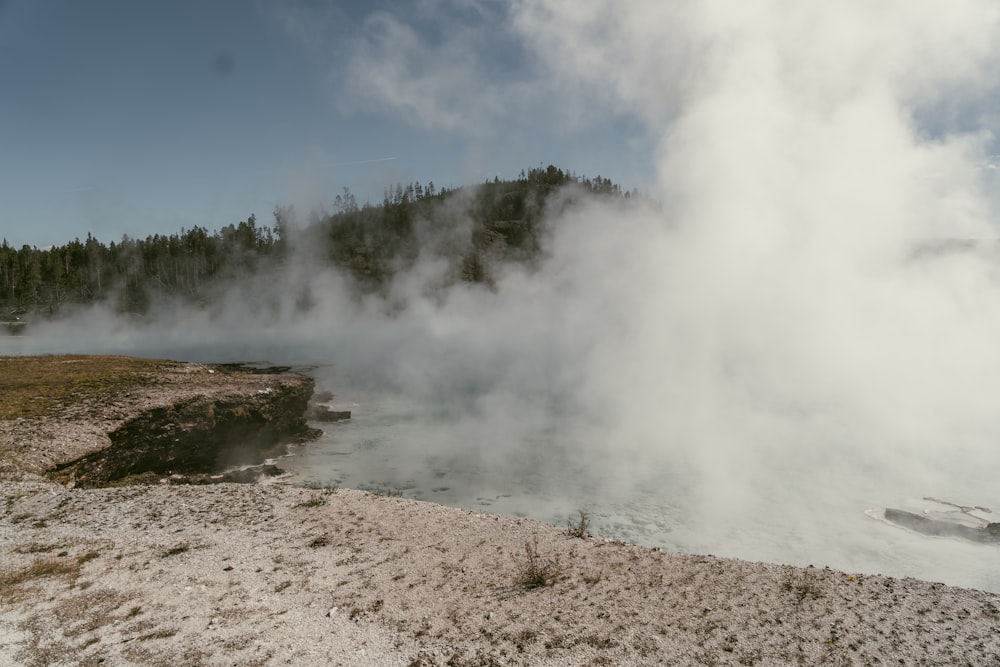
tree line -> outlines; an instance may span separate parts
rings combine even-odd
[[[53,314],[68,304],[112,303],[121,312],[144,314],[157,298],[177,298],[206,306],[224,286],[282,266],[293,255],[309,254],[309,260],[341,269],[361,295],[386,290],[394,275],[409,268],[422,254],[446,261],[450,280],[492,284],[498,266],[511,261],[530,265],[542,259],[547,211],[554,204],[565,206],[581,196],[593,195],[623,199],[637,196],[604,178],[584,178],[552,166],[522,171],[516,179],[489,181],[476,186],[447,189],[417,182],[386,188],[382,203],[360,205],[347,187],[333,199],[333,212],[313,212],[305,224],[300,225],[292,208],[278,207],[272,226],[259,224],[255,215],[212,232],[199,226],[168,235],[155,234],[139,240],[125,236],[120,241],[105,244],[88,234],[86,239],[44,249],[26,245],[16,250],[4,239],[0,247],[0,311],[7,320],[26,312]]]

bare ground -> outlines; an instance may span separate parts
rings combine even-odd
[[[351,490],[293,488],[277,484],[190,486],[158,485],[83,490],[64,488],[10,463],[0,477],[0,665],[553,665],[1000,665],[1000,596],[914,580],[666,553],[594,537],[573,537],[562,528]],[[26,451],[20,432],[36,447],[77,448],[80,440],[98,441],[105,424],[85,415],[68,419],[45,418],[0,422],[6,451]],[[63,456],[30,454],[33,465]],[[141,401],[156,403],[147,391]]]

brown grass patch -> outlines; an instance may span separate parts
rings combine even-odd
[[[26,545],[20,546],[14,549],[15,553],[27,554],[38,553],[47,553],[63,546],[59,544],[48,544],[33,542]]]
[[[8,598],[15,597],[23,585],[42,579],[61,576],[75,578],[80,573],[80,564],[74,559],[54,557],[47,557],[37,559],[27,567],[0,572],[0,598]]]
[[[172,361],[140,359],[121,356],[47,355],[43,356],[0,357],[0,419],[35,418],[54,415],[65,406],[98,396],[106,398],[126,393],[136,388],[153,384],[157,373],[177,365]]]
[[[190,550],[190,546],[186,544],[180,544],[168,549],[167,549],[160,553],[160,558],[167,558],[171,556],[178,555],[186,552]]]

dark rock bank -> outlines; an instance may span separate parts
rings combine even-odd
[[[51,469],[49,477],[61,483],[78,487],[96,487],[120,483],[124,480],[149,481],[165,478],[188,482],[231,481],[253,481],[255,475],[237,471],[224,475],[217,474],[236,466],[258,465],[267,457],[281,453],[285,443],[314,439],[320,432],[308,427],[305,416],[315,383],[304,377],[302,382],[277,384],[250,394],[214,396],[200,395],[181,399],[169,405],[152,408],[130,418],[108,434],[111,445]],[[265,475],[281,472],[270,465],[261,469]]]

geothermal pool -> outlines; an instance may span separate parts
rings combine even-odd
[[[326,385],[336,396],[329,404],[335,410],[352,410],[352,420],[333,424],[314,424],[326,432],[319,440],[296,448],[279,462],[296,483],[315,483],[393,493],[481,512],[536,519],[561,526],[581,508],[590,515],[592,533],[667,550],[798,565],[827,566],[851,572],[906,576],[1000,593],[1000,546],[923,536],[880,520],[883,507],[912,506],[923,494],[993,508],[1000,521],[1000,500],[987,472],[968,462],[956,466],[955,484],[923,488],[908,475],[887,475],[885,468],[846,458],[838,465],[825,458],[810,460],[808,452],[750,487],[751,495],[698,490],[698,477],[682,458],[659,460],[660,467],[635,481],[604,479],[604,465],[578,457],[575,439],[564,438],[556,428],[525,437],[523,429],[512,429],[523,441],[504,443],[503,426],[462,419],[460,406],[451,409],[425,404],[396,392],[367,387]]]
[[[431,383],[382,377],[371,381],[370,369],[383,366],[398,371],[403,363],[377,364],[364,357],[356,368],[317,366],[308,346],[289,345],[281,349],[217,344],[180,347],[130,348],[129,353],[210,362],[270,359],[262,364],[300,364],[317,379],[317,389],[334,392],[331,409],[353,411],[350,422],[316,425],[326,432],[319,440],[297,447],[278,464],[292,474],[288,481],[397,492],[404,496],[494,514],[529,517],[562,527],[581,508],[590,515],[594,534],[668,550],[795,565],[827,566],[849,572],[886,574],[1000,592],[1000,546],[923,536],[877,519],[884,507],[910,507],[924,496],[991,508],[1000,521],[1000,486],[995,482],[1000,456],[996,447],[963,445],[960,429],[952,440],[930,436],[908,449],[909,439],[894,443],[866,436],[864,428],[838,429],[808,415],[775,410],[777,427],[761,429],[762,436],[739,432],[737,441],[709,449],[716,435],[694,431],[690,442],[670,442],[653,421],[637,432],[653,439],[630,449],[628,440],[610,442],[599,415],[578,414],[537,387],[492,389],[473,373],[436,373]],[[68,351],[65,342],[9,336],[4,354]],[[988,444],[996,440],[987,430],[967,442]],[[71,347],[72,351],[95,353],[109,350]]]

